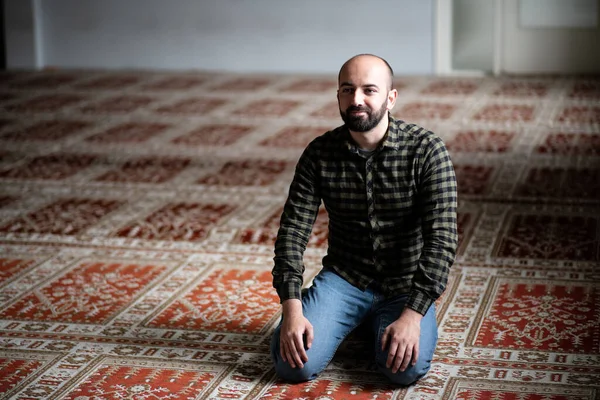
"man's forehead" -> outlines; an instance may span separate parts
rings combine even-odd
[[[355,82],[351,80],[343,80],[338,84],[341,86],[350,86],[354,87],[357,86],[366,87],[370,87],[379,88],[380,86],[379,84],[366,82],[366,83],[359,82]]]
[[[389,75],[385,69],[382,69],[365,66],[358,66],[348,65],[341,73],[339,77],[339,85],[342,86],[346,85],[355,86],[375,86],[379,87],[384,86],[388,83]]]
[[[392,77],[393,73],[386,61],[379,57],[369,54],[362,54],[347,60],[341,68],[338,77],[338,83],[340,87],[347,83],[354,86],[376,85],[381,88],[386,87],[392,88]]]

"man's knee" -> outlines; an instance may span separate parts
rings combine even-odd
[[[305,382],[316,378],[320,371],[315,369],[314,363],[306,362],[303,368],[292,368],[289,363],[284,361],[281,356],[279,350],[279,328],[277,328],[271,340],[271,354],[277,376],[286,382],[293,383]]]
[[[289,364],[280,359],[279,361],[275,363],[275,371],[278,377],[286,382],[291,383],[296,383],[305,382],[314,379],[318,376],[318,371],[316,371],[308,365],[306,365],[302,368],[292,368]]]
[[[411,385],[417,381],[425,375],[429,371],[431,364],[429,361],[418,361],[415,365],[408,368],[404,371],[399,371],[393,374],[392,370],[384,365],[379,364],[378,367],[388,378],[391,381],[395,384],[401,386],[407,386]]]

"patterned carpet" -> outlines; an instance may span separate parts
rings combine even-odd
[[[292,386],[275,380],[268,352],[269,336],[281,313],[271,279],[274,234],[296,161],[303,147],[314,137],[341,123],[335,99],[336,76],[247,75],[152,71],[47,71],[43,72],[4,72],[0,77],[0,391],[6,399],[399,399],[600,400],[600,79],[587,77],[459,78],[398,77],[399,100],[392,114],[435,131],[444,139],[453,157],[459,182],[459,251],[447,290],[438,303],[439,343],[431,372],[413,388],[393,389],[372,368],[360,332],[347,340],[320,380]],[[320,214],[306,255],[307,283],[317,273],[326,244],[328,215]]]

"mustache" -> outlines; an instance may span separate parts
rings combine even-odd
[[[346,109],[346,113],[355,112],[363,112],[370,113],[371,110],[367,107],[351,106],[350,106]]]

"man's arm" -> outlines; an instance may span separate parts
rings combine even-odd
[[[399,370],[404,371],[410,364],[415,365],[418,359],[419,350],[420,324],[422,318],[435,300],[443,293],[448,279],[449,269],[454,261],[458,238],[456,217],[457,201],[457,187],[454,169],[446,149],[441,140],[437,138],[431,142],[423,164],[420,182],[420,205],[422,225],[422,235],[424,243],[418,267],[413,279],[413,284],[407,303],[400,317],[385,330],[382,339],[382,350],[388,349],[387,367],[395,373]]]
[[[307,349],[312,344],[313,334],[313,328],[309,321],[303,316],[300,291],[302,286],[304,269],[303,256],[307,244],[317,215],[321,200],[318,189],[316,166],[311,156],[310,146],[303,154],[299,160],[282,215],[275,245],[275,264],[272,271],[273,277],[273,285],[276,289],[283,307],[283,319],[280,334],[280,352],[283,360],[289,363],[293,367],[303,368],[303,363],[308,360],[305,350],[305,339]]]
[[[318,181],[314,154],[309,146],[303,153],[298,162],[293,180],[290,186],[289,192],[280,221],[280,225],[275,243],[275,252],[273,273],[273,284],[282,302],[288,299],[300,299],[300,291],[303,281],[304,266],[303,261],[303,255],[310,237],[311,232],[319,210],[321,199],[318,187]]]
[[[407,304],[408,307],[424,315],[435,300],[439,298],[445,289],[447,282],[450,268],[454,261],[458,242],[457,221],[457,186],[454,168],[448,153],[441,139],[435,138],[429,145],[424,162],[421,176],[420,189],[421,194],[419,208],[421,212],[423,246],[417,270],[413,278],[413,284]]]

